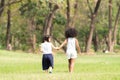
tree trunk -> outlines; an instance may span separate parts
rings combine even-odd
[[[36,46],[36,36],[34,32],[35,32],[35,24],[34,17],[33,17],[29,19],[28,22],[29,26],[28,24],[29,29],[29,33],[30,37],[28,42],[30,43],[28,43],[30,46],[29,52],[35,52]]]
[[[98,37],[96,30],[93,38],[94,49],[97,53],[98,49],[99,40]]]
[[[117,40],[117,44],[120,45],[120,34],[118,34]],[[120,33],[120,30],[117,32]]]
[[[113,52],[114,50],[114,46],[116,43],[117,30],[117,26],[119,18],[120,10],[120,6],[119,4],[118,12],[117,12],[115,21],[114,28],[112,28],[112,0],[109,0],[109,27],[108,40],[108,50],[109,52]]]
[[[75,0],[74,9],[74,15],[71,19],[71,16],[70,9],[71,11],[70,6],[70,1],[68,0],[66,2],[67,4],[66,11],[67,9],[66,14],[67,18],[66,29],[70,27],[73,28],[74,28],[76,17],[77,19],[78,7],[78,0]]]
[[[5,0],[1,0],[0,5],[0,16],[1,16],[4,9]]]
[[[35,52],[36,46],[36,41],[35,28],[35,24],[34,17],[31,22],[31,32],[32,30],[31,37],[31,41],[32,47],[32,51]]]
[[[71,27],[74,27],[75,23],[76,18],[77,20],[78,10],[78,0],[75,0],[74,9],[74,15],[71,21]]]
[[[88,4],[91,14],[91,19],[90,30],[87,42],[85,52],[88,53],[90,49],[92,40],[93,34],[95,28],[94,23],[95,25],[95,19],[100,5],[101,0],[98,0],[96,4],[96,6],[94,10],[94,12],[92,12],[92,8],[90,7],[89,0],[87,0]]]
[[[108,40],[108,50],[109,52],[113,52],[112,37],[112,0],[109,0],[109,27]]]
[[[11,14],[10,5],[7,7],[9,7],[7,13],[8,17],[7,21],[7,25],[6,38],[6,48],[9,46],[10,42],[10,35],[11,23],[11,19],[10,21],[11,17]]]
[[[117,26],[119,18],[120,12],[120,4],[118,10],[118,11],[116,15],[116,18],[113,31],[113,38],[112,40],[113,48],[116,43],[117,30],[119,28]]]
[[[32,44],[33,52],[35,52],[36,48],[36,37],[35,32],[32,36]]]
[[[67,2],[67,6],[66,10],[67,10],[66,14],[67,16],[67,20],[66,29],[70,27],[70,20],[71,22],[70,17],[70,4],[69,0],[67,0],[66,4]]]
[[[95,26],[94,25],[95,21],[95,17],[93,16],[92,16],[90,28],[89,36],[87,42],[87,44],[85,52],[87,52],[88,53],[90,49],[92,40],[94,30]]]
[[[53,24],[52,23],[54,16],[55,13],[58,8],[59,8],[58,5],[55,5],[54,8],[53,8],[45,19],[45,22],[43,28],[43,35],[51,35],[52,26]]]

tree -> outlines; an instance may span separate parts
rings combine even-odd
[[[112,0],[109,0],[109,26],[108,39],[108,50],[109,52],[113,52],[114,48],[114,46],[116,43],[117,29],[117,25],[119,17],[120,11],[120,6],[119,4],[118,12],[117,12],[114,26],[114,30],[112,24]]]
[[[119,4],[117,5],[115,4],[120,2],[120,0],[111,0],[112,2],[113,3],[109,5],[109,0],[58,0],[0,0],[0,45],[3,49],[7,47],[5,46],[11,43],[13,47],[13,49],[20,49],[26,51],[35,52],[42,40],[42,36],[45,35],[51,35],[53,39],[52,40],[55,45],[57,45],[61,44],[65,37],[64,36],[64,32],[67,28],[72,27],[77,29],[78,31],[78,35],[77,37],[80,43],[82,51],[86,51],[88,48],[88,53],[90,50],[90,48],[95,50],[96,51],[103,51],[103,49],[108,49],[108,48],[113,46],[113,51],[117,49],[120,43],[120,37],[119,32],[120,32],[118,24],[119,25]],[[108,11],[110,6],[111,5],[111,11]],[[109,26],[111,25],[112,26],[111,31]],[[110,35],[112,36],[108,36],[110,32],[111,32]],[[20,15],[19,11],[20,12],[22,13]],[[108,20],[112,19],[111,20],[111,21]],[[99,5],[101,4],[102,6]],[[109,41],[107,40],[110,39]]]
[[[66,8],[66,14],[67,18],[66,29],[70,27],[73,27],[74,28],[76,17],[78,13],[78,0],[75,0],[74,7],[73,5],[74,11],[73,17],[71,17],[71,10],[72,12],[70,1],[68,0],[66,0],[67,7]]]
[[[71,26],[74,27],[75,26],[75,22],[77,18],[78,12],[78,7],[79,3],[78,5],[78,0],[75,0],[74,7],[74,13],[73,17],[71,21]]]
[[[37,7],[37,3],[36,2],[32,2],[32,0],[27,0],[27,2],[21,5],[20,9],[19,10],[21,11],[21,15],[24,17],[26,17],[27,21],[27,23],[28,27],[27,25],[28,34],[29,38],[27,38],[27,43],[29,46],[29,50],[28,48],[29,52],[35,52],[36,46],[36,33],[35,35],[36,27],[36,23],[35,18],[37,14],[37,10],[38,12]]]
[[[52,5],[54,4],[50,3],[49,4],[50,8],[49,6],[50,10],[50,12],[48,14],[45,19],[45,22],[43,28],[43,35],[51,35],[53,25],[53,21],[54,15],[56,11],[59,7],[56,3],[53,7],[52,9]]]
[[[94,12],[93,12],[91,7],[89,3],[89,0],[87,0],[88,6],[90,10],[91,14],[91,21],[89,34],[86,46],[85,52],[87,52],[88,53],[90,49],[92,40],[93,34],[95,28],[94,23],[95,25],[95,19],[97,15],[98,10],[100,5],[101,0],[98,0],[95,7]]]
[[[10,42],[10,35],[11,23],[11,8],[10,10],[11,5],[8,6],[7,14],[8,16],[7,22],[7,26],[6,39],[6,48],[9,46]],[[7,3],[9,4],[9,2]]]
[[[68,2],[66,2],[67,4],[67,8],[66,6],[67,12],[66,11],[67,18],[66,29],[70,27],[70,20],[71,22],[70,15],[70,4],[69,0],[65,0]]]
[[[7,18],[7,25],[6,38],[6,50],[10,43],[11,44],[10,42],[11,40],[11,5],[17,3],[21,1],[21,0],[20,1],[17,1],[11,2],[9,0],[7,6],[8,4],[7,16],[8,20]],[[3,5],[3,7],[4,7],[4,6]]]

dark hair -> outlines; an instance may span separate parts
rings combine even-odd
[[[65,37],[67,38],[72,37],[76,37],[77,36],[77,32],[75,28],[68,28],[65,32]]]
[[[42,42],[46,42],[45,41],[49,42],[50,35],[49,37],[49,35],[45,35],[44,37],[43,35],[43,39]]]

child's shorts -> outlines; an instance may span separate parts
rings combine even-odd
[[[54,68],[53,67],[53,55],[51,54],[43,54],[42,61],[42,69],[45,70],[46,70],[50,67]]]
[[[67,52],[66,54],[68,59],[75,58],[77,58],[77,53],[75,52]]]

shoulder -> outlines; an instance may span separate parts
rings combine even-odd
[[[76,38],[74,38],[77,43],[78,41],[78,39]]]
[[[68,38],[63,41],[65,42],[69,41],[68,40]]]
[[[46,43],[41,43],[41,45],[44,45]]]
[[[53,43],[49,42],[46,42],[42,44],[48,45],[51,45]]]

